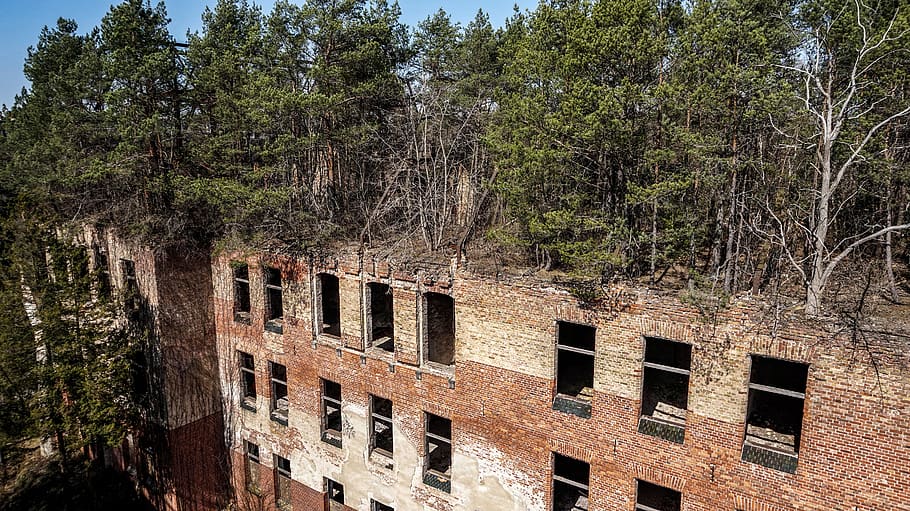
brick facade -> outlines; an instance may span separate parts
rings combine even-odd
[[[367,511],[372,499],[399,510],[498,510],[539,511],[552,509],[552,457],[555,452],[590,463],[589,510],[633,510],[637,479],[680,491],[684,510],[835,510],[910,509],[910,385],[907,342],[884,335],[868,340],[868,349],[802,320],[788,323],[763,312],[762,303],[740,298],[710,318],[675,298],[617,286],[599,306],[589,307],[546,283],[495,280],[463,271],[404,272],[381,263],[346,260],[325,262],[224,255],[213,262],[214,316],[226,426],[235,462],[242,459],[242,439],[260,445],[264,483],[273,481],[273,454],[290,459],[296,489],[293,509],[321,509],[325,477],[343,484],[348,508]],[[810,365],[795,474],[742,461],[752,355],[777,357]],[[645,337],[655,337],[691,344],[692,352],[684,435],[682,444],[638,432]],[[557,320],[596,326],[594,384],[589,419],[554,409]],[[426,363],[427,326],[422,296],[429,291],[454,297],[456,322],[455,367]],[[452,420],[451,493],[446,493],[423,483],[425,412]],[[369,281],[390,284],[394,301],[395,354],[366,346],[364,302]],[[380,455],[369,453],[369,395],[387,398],[393,402],[394,463],[390,469]],[[317,274],[325,271],[339,277],[341,338],[316,333]],[[340,448],[321,440],[320,378],[341,384],[343,429]],[[284,333],[264,331],[263,263],[281,267],[284,286]],[[289,400],[288,426],[271,420],[268,362],[286,365]],[[231,260],[250,265],[251,324],[235,321]],[[240,408],[238,349],[254,356],[258,399],[255,412]],[[234,485],[237,502],[247,509],[248,495],[235,467]]]

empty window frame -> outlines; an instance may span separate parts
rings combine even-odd
[[[324,482],[326,493],[326,498],[328,502],[328,507],[329,511],[340,511],[344,510],[344,488],[342,484],[328,478],[324,478]]]
[[[289,403],[286,366],[269,361],[270,384],[271,396],[271,419],[275,421],[286,425],[288,420],[288,413]]]
[[[681,507],[681,493],[677,491],[640,480],[637,480],[636,504],[635,511],[679,511]]]
[[[751,358],[751,368],[743,459],[782,471],[795,472],[800,441],[808,368],[806,364],[762,356],[754,355]]]
[[[425,416],[425,451],[426,455],[424,475],[424,483],[428,485],[446,492],[451,492],[451,468],[452,452],[451,439],[452,429],[450,420],[427,412]]]
[[[379,502],[371,499],[371,506],[370,511],[394,511],[394,507]]]
[[[340,384],[329,380],[321,379],[321,389],[322,393],[321,400],[322,413],[321,422],[322,428],[321,439],[325,442],[338,447],[342,447],[342,417],[341,413],[342,403],[341,388]]]
[[[453,365],[455,360],[455,313],[454,300],[451,296],[438,293],[429,292],[424,294],[424,344],[426,348],[426,357],[427,361],[444,365]]]
[[[585,462],[554,453],[553,474],[553,488],[552,495],[553,511],[587,511],[590,473],[590,465]]]
[[[368,326],[370,345],[390,352],[394,352],[394,330],[393,297],[390,285],[375,282],[366,284],[369,297]]]
[[[255,364],[253,355],[238,350],[239,367],[240,371],[241,399],[241,406],[249,409],[256,410],[256,405],[257,394],[256,387]]]
[[[371,453],[375,452],[390,458],[393,457],[392,403],[391,400],[371,395],[370,398],[370,445]]]
[[[120,259],[120,267],[123,281],[123,285],[125,296],[125,304],[128,309],[135,310],[137,306],[137,299],[139,290],[134,261],[127,259]]]
[[[639,432],[663,438],[678,443],[683,443],[687,408],[691,361],[691,345],[657,338],[645,338],[645,351],[643,364],[641,413],[639,425]]]
[[[259,446],[249,441],[244,441],[245,453],[245,468],[246,486],[248,490],[254,493],[258,493],[260,489],[260,469]]]
[[[292,478],[290,461],[288,459],[275,455],[274,461],[275,467],[274,477],[275,479],[275,496],[278,507],[282,509],[289,509],[291,506],[291,482]]]
[[[279,269],[271,267],[265,267],[265,274],[266,321],[266,329],[278,333],[282,333],[283,317],[283,293],[281,273]]]
[[[595,347],[595,337],[596,329],[592,326],[569,322],[559,321],[557,325],[556,366],[556,397],[553,408],[584,417],[590,417],[593,394]]]
[[[247,264],[237,263],[233,263],[234,316],[234,320],[239,322],[250,323],[250,292],[249,269]]]
[[[340,303],[339,280],[337,276],[325,273],[317,274],[317,304],[318,302],[317,315],[318,333],[336,336],[341,336],[340,313]]]
[[[108,255],[100,249],[96,247],[95,250],[95,270],[97,274],[98,283],[98,292],[100,296],[107,297],[111,296],[111,281]]]

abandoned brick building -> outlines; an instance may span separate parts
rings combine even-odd
[[[613,286],[597,304],[587,304],[547,282],[485,274],[456,266],[407,266],[355,255],[310,260],[238,252],[219,254],[209,263],[157,256],[136,260],[140,290],[148,290],[162,327],[162,366],[180,382],[168,388],[170,450],[210,475],[185,484],[220,485],[222,469],[229,468],[231,506],[238,509],[398,511],[793,510],[910,510],[910,351],[907,337],[885,331],[859,340],[803,321],[789,321],[754,298],[742,297],[709,313],[676,297],[640,288]],[[191,496],[218,492],[212,486],[174,496],[176,508],[215,509],[217,504]],[[221,406],[199,397],[220,392]],[[109,262],[129,256],[110,247]],[[204,310],[204,314],[181,313],[180,308]],[[192,393],[181,387],[189,382],[198,387]]]

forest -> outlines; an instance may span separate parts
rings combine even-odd
[[[518,11],[497,29],[482,11],[468,24],[455,23],[443,9],[411,28],[401,23],[398,5],[381,0],[279,0],[269,13],[246,0],[220,0],[203,14],[201,32],[169,34],[166,5],[128,0],[113,6],[98,27],[82,28],[64,18],[42,30],[23,64],[30,86],[0,113],[0,358],[1,402],[16,413],[3,414],[0,443],[28,431],[72,442],[74,450],[98,441],[117,442],[138,411],[115,401],[128,392],[132,334],[108,319],[113,303],[85,299],[98,275],[82,269],[86,255],[66,244],[64,233],[72,226],[92,224],[165,251],[209,251],[236,245],[299,255],[337,245],[486,261],[572,282],[603,284],[627,282],[723,297],[747,293],[788,301],[808,317],[826,317],[845,300],[854,308],[870,295],[894,304],[906,297],[910,216],[910,8],[901,0],[544,0],[534,10]],[[29,362],[37,334],[22,305],[24,289],[33,294],[49,364]]]

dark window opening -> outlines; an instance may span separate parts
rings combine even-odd
[[[260,469],[259,446],[248,441],[244,441],[245,446],[246,476],[247,489],[254,493],[258,493],[260,489]]]
[[[128,310],[136,310],[138,306],[137,298],[139,294],[139,290],[134,261],[126,259],[121,259],[120,263],[123,280],[124,294],[124,304]]]
[[[251,308],[250,301],[250,286],[248,265],[244,264],[237,264],[234,268],[233,272],[234,288],[234,320],[240,322],[250,324],[250,312]]]
[[[110,274],[109,261],[106,253],[97,248],[95,250],[95,265],[98,281],[98,292],[100,296],[107,297],[111,297],[111,279]]]
[[[265,282],[266,302],[266,329],[275,333],[282,333],[283,329],[283,308],[282,281],[280,269],[268,267],[265,270],[266,284]]]
[[[289,460],[276,455],[275,458],[275,497],[279,508],[288,510],[291,506],[291,468]]]
[[[255,410],[257,397],[254,359],[252,355],[244,352],[238,352],[240,364],[241,388],[241,405],[249,409]]]
[[[138,351],[132,354],[130,362],[130,368],[132,384],[132,388],[134,396],[141,400],[148,395],[149,387],[149,369],[146,356],[142,351]]]
[[[371,425],[370,430],[371,435],[370,440],[370,445],[372,452],[376,452],[390,458],[393,456],[392,404],[391,400],[371,395],[370,400],[371,413],[370,422]]]
[[[638,431],[679,443],[683,442],[686,417],[691,361],[691,345],[657,338],[646,338],[643,367],[641,417]]]
[[[430,413],[426,413],[425,422],[425,445],[426,459],[424,483],[444,491],[449,492],[451,488],[451,459],[452,455],[451,438],[452,431],[450,419],[443,418]]]
[[[318,275],[318,301],[319,305],[318,314],[319,333],[337,336],[341,336],[340,313],[340,301],[339,280],[337,276],[323,273]]]
[[[367,287],[369,296],[369,325],[371,345],[390,352],[394,352],[394,336],[393,295],[389,285],[378,283],[369,283]]]
[[[746,433],[742,459],[787,472],[795,472],[800,440],[808,369],[808,365],[774,358],[753,355],[749,387],[748,409],[746,421]]]
[[[371,511],[394,511],[393,507],[389,505],[383,504],[377,501],[371,499]]]
[[[588,463],[558,454],[554,454],[553,487],[553,511],[588,511],[588,497],[590,473],[590,467]]]
[[[681,506],[681,493],[677,491],[650,483],[645,481],[637,480],[637,486],[636,511],[679,511]]]
[[[342,404],[341,388],[340,384],[327,380],[321,380],[322,394],[322,433],[321,437],[323,441],[340,448],[342,444],[342,416],[341,412]]]
[[[596,329],[591,326],[574,323],[559,321],[557,325],[556,380],[556,391],[557,395],[554,401],[554,408],[584,417],[590,417],[590,404],[593,398],[595,346],[595,337]]]
[[[325,478],[326,496],[329,506],[328,505],[329,511],[342,511],[344,508],[344,488],[342,484],[330,479]]]
[[[454,299],[448,295],[437,293],[425,293],[425,340],[427,348],[427,361],[447,365],[455,364],[455,316]]]
[[[287,381],[286,366],[279,364],[270,361],[269,365],[271,388],[271,419],[275,421],[286,425],[288,420],[288,415],[289,403]]]

